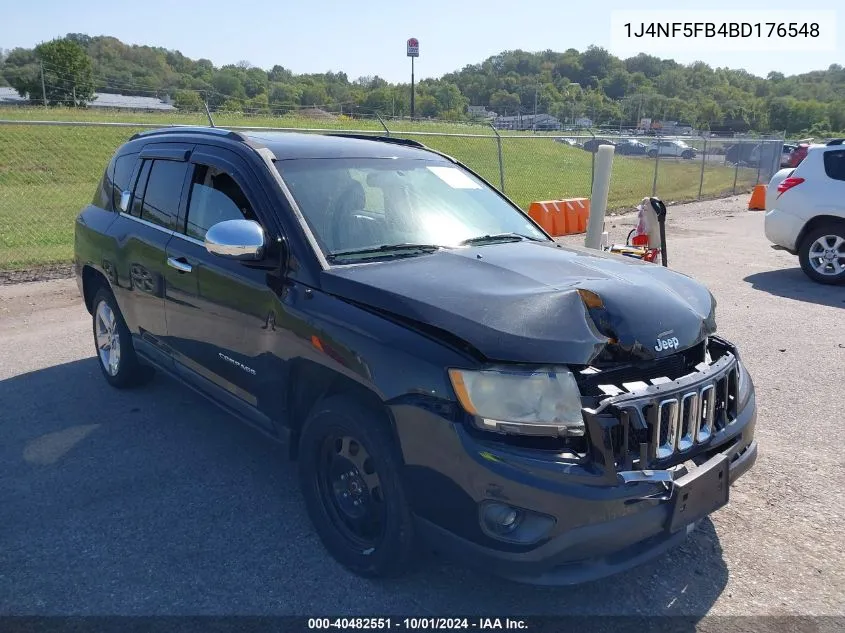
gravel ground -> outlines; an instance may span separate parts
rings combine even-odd
[[[72,279],[0,286],[0,509],[0,614],[417,614],[553,614],[766,615],[845,615],[845,497],[841,443],[845,340],[845,288],[820,287],[804,277],[793,256],[770,249],[762,233],[762,214],[744,211],[746,197],[669,207],[669,265],[703,281],[717,296],[720,333],[739,344],[757,388],[760,455],[757,465],[733,487],[731,503],[703,523],[680,548],[635,570],[604,580],[569,588],[534,588],[495,579],[434,558],[409,577],[387,583],[361,580],[344,571],[326,555],[309,524],[297,488],[294,466],[283,462],[280,450],[187,390],[160,376],[141,390],[119,392],[106,387],[93,356],[89,320]],[[629,216],[607,219],[614,241],[621,242],[636,218]],[[583,235],[561,240],[581,243]]]

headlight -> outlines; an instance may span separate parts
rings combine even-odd
[[[740,360],[737,364],[738,379],[737,392],[738,390],[737,403],[737,411],[741,411],[747,404],[752,390],[753,384],[750,376],[747,370]]]
[[[572,373],[564,368],[542,368],[529,371],[502,369],[475,371],[449,369],[449,375],[462,407],[475,418],[478,428],[497,432],[549,436],[584,436],[585,427],[581,413],[580,393]]]

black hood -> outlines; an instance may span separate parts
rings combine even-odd
[[[508,362],[586,364],[612,360],[645,359],[668,355],[695,345],[715,330],[715,300],[707,289],[690,278],[654,264],[592,250],[566,247],[554,243],[521,242],[453,249],[404,259],[335,267],[323,273],[322,288],[326,292],[394,316],[423,330],[447,332],[470,345],[488,360]],[[656,350],[660,338],[670,346]]]

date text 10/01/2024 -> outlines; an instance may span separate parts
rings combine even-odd
[[[820,27],[818,23],[738,22],[649,22],[631,23],[623,24],[627,38],[695,38],[699,37],[712,38],[815,38],[820,37]]]
[[[529,628],[524,620],[507,618],[442,618],[432,617],[390,618],[370,618],[354,617],[352,618],[308,618],[308,629],[313,630],[388,630],[392,629],[419,630],[522,630]]]

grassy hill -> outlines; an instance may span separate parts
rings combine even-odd
[[[81,208],[91,200],[104,168],[115,149],[142,127],[85,126],[84,122],[207,125],[206,117],[194,114],[110,113],[81,110],[32,108],[2,108],[0,119],[23,122],[0,125],[0,269],[22,268],[71,260],[73,243],[73,219]],[[506,194],[525,209],[531,201],[590,196],[592,153],[554,141],[555,137],[503,134],[502,147]],[[489,127],[454,123],[390,121],[393,135],[410,137],[460,160],[498,187],[499,183],[497,140]],[[632,208],[644,195],[651,195],[655,161],[641,157],[615,156],[609,200],[609,209]],[[283,117],[262,117],[216,114],[215,121],[218,126],[251,126],[311,129],[321,128],[384,132],[378,121],[354,119],[314,119],[287,115]],[[666,159],[659,162],[657,194],[668,202],[697,199],[702,160],[687,161]],[[741,190],[756,182],[756,170],[736,169],[716,162],[706,161],[702,192],[706,198],[732,191],[735,175]],[[24,120],[63,121],[78,125],[31,125]]]

